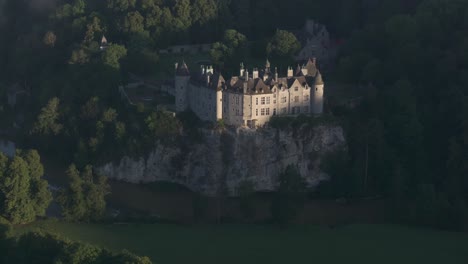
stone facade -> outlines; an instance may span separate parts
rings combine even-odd
[[[201,120],[214,122],[223,119],[226,124],[239,127],[244,126],[255,128],[267,124],[271,117],[278,115],[321,114],[323,110],[324,84],[321,74],[317,68],[315,59],[309,59],[306,64],[297,67],[295,72],[290,66],[285,77],[279,77],[278,69],[271,71],[269,62],[267,61],[264,69],[260,70],[255,67],[251,74],[242,64],[238,75],[226,81],[220,73],[215,73],[212,67],[201,66],[200,71],[191,75],[186,63],[176,64],[175,89],[177,111],[181,112],[191,109]]]

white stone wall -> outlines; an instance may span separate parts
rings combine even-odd
[[[273,103],[273,94],[259,94],[257,95],[252,95],[252,120],[256,120],[255,124],[258,126],[261,126],[267,123],[273,115],[274,110],[276,107]]]
[[[190,108],[201,120],[215,122],[219,119],[217,118],[219,105],[218,102],[219,96],[217,91],[202,86],[202,87],[193,84],[189,84],[189,93],[188,97]]]
[[[189,103],[187,100],[188,89],[190,77],[186,76],[176,76],[175,79],[175,86],[176,106],[176,110],[177,112],[181,112],[185,111],[189,107]]]
[[[233,93],[225,91],[223,97],[224,104],[223,107],[223,115],[225,121],[228,125],[239,126],[244,126],[244,117],[243,119],[244,111],[243,107],[244,105],[244,95],[239,93]]]
[[[288,89],[282,89],[278,91],[277,106],[277,111],[278,115],[288,115],[289,113],[290,94]]]
[[[220,91],[216,91],[216,120],[219,120],[223,118],[223,94],[222,90],[218,90]]]
[[[289,114],[292,115],[297,115],[302,113],[304,104],[303,91],[304,87],[296,80],[289,90],[290,95],[289,96],[290,99],[289,104]]]
[[[315,85],[313,100],[312,105],[312,113],[315,114],[322,114],[323,112],[323,103],[324,89],[324,85]]]

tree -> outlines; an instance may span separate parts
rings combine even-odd
[[[47,46],[52,47],[54,47],[56,42],[57,38],[53,31],[47,31],[44,35],[43,39],[43,43]]]
[[[27,164],[29,173],[30,183],[30,198],[32,201],[34,210],[36,216],[45,216],[46,210],[52,200],[52,195],[48,188],[48,182],[42,178],[44,174],[44,168],[40,160],[40,156],[37,150],[32,150],[24,151],[18,150],[17,153]]]
[[[204,25],[205,24],[211,20],[214,20],[218,13],[218,9],[215,1],[213,0],[197,0],[192,4],[191,15],[192,19],[194,23],[196,23],[200,25]]]
[[[18,150],[15,156],[10,161],[7,157],[0,153],[0,197],[4,204],[0,208],[0,213],[5,216],[14,224],[27,223],[35,220],[36,216],[44,216],[47,209],[52,199],[52,195],[48,189],[48,182],[42,179],[44,170],[40,160],[40,156],[36,150],[32,150],[26,151]]]
[[[174,24],[175,26],[178,31],[184,31],[188,29],[191,25],[192,24],[190,0],[175,0],[175,4],[173,8],[175,19]]]
[[[113,44],[112,43],[105,51],[102,56],[102,60],[104,64],[116,69],[120,69],[120,60],[127,55],[127,51],[125,47],[121,45]]]
[[[105,197],[110,193],[110,188],[107,182],[107,178],[101,175],[95,174],[95,173],[90,165],[84,167],[80,176],[80,172],[73,163],[67,171],[67,175],[70,181],[69,185],[66,189],[62,190],[57,198],[57,201],[62,208],[62,214],[67,221],[95,221],[99,220],[104,216],[106,205]]]
[[[69,64],[76,65],[80,65],[87,64],[90,60],[90,58],[88,52],[81,48],[75,50],[74,51],[73,49],[72,54],[68,62]]]
[[[60,205],[62,209],[62,214],[64,218],[69,221],[78,221],[84,218],[86,211],[86,204],[84,198],[83,187],[82,189],[83,182],[75,165],[72,164],[67,171],[67,175],[69,179],[69,184],[66,190],[61,190],[57,198],[57,201]]]
[[[85,40],[84,38],[85,43],[90,43],[96,38],[96,34],[100,33],[101,34],[102,34],[102,30],[101,23],[100,19],[98,17],[94,16],[92,19],[92,22],[87,25],[87,30],[85,34]]]
[[[57,97],[53,97],[55,98],[50,99],[46,106],[42,108],[40,113],[36,121],[33,126],[32,133],[36,134],[45,135],[58,135],[63,128],[63,124],[57,123],[60,116],[59,111],[59,107],[60,101]]]
[[[137,11],[133,11],[135,12],[129,12],[126,16],[123,23],[123,31],[127,33],[136,33],[143,32],[145,24],[144,23],[144,17]]]
[[[271,56],[276,56],[282,58],[290,58],[300,50],[301,46],[300,42],[299,42],[294,34],[284,30],[277,30],[273,37],[267,45],[267,54]]]
[[[92,264],[102,264],[106,263],[121,264],[152,264],[151,260],[147,257],[141,257],[125,250],[121,252],[112,252],[106,249],[94,246],[86,243],[76,242],[51,234],[42,232],[28,232],[14,239],[4,237],[0,237],[1,249],[5,248],[6,252],[0,256],[1,263],[15,263],[19,264],[34,263],[79,264],[83,263]]]
[[[242,34],[235,30],[231,29],[225,31],[223,41],[214,43],[212,48],[210,51],[210,55],[211,59],[216,65],[233,67],[239,65],[240,60],[244,58],[246,54],[247,38]],[[229,66],[224,64],[229,63]]]
[[[136,0],[107,0],[107,7],[117,12],[124,12],[128,10],[129,9],[134,8],[136,4]]]
[[[162,111],[157,111],[151,113],[145,120],[148,129],[150,134],[150,138],[158,138],[172,136],[176,135],[180,126],[178,122],[174,117],[167,113]]]

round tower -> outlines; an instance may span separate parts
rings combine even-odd
[[[176,64],[175,83],[174,82],[175,86],[176,111],[178,112],[182,112],[188,109],[189,105],[188,98],[188,93],[190,77],[190,73],[187,66],[185,62],[180,63],[182,64]]]
[[[319,115],[323,113],[324,97],[324,83],[321,74],[317,71],[316,77],[315,78],[315,82],[314,86],[315,86],[312,103],[312,114]]]

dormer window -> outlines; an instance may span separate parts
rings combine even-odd
[[[294,91],[298,91],[299,89],[300,88],[296,86],[294,89]]]

